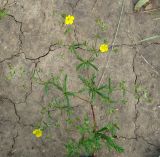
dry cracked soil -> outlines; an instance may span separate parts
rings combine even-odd
[[[98,78],[105,68],[105,77],[110,76],[115,83],[124,80],[127,87],[127,104],[117,106],[118,110],[113,116],[107,116],[103,107],[95,106],[95,112],[98,123],[103,125],[111,119],[115,119],[119,125],[120,129],[117,136],[118,143],[124,147],[125,152],[120,154],[113,151],[109,152],[104,149],[97,154],[98,157],[160,157],[160,39],[139,43],[139,41],[147,37],[160,34],[160,20],[155,20],[153,14],[146,12],[141,12],[137,13],[133,12],[133,5],[131,0],[125,0],[122,15],[120,20],[120,14],[122,10],[122,0],[31,0],[0,0],[0,9],[5,7],[8,15],[0,20],[0,157],[62,157],[66,156],[64,145],[64,141],[66,141],[67,135],[65,131],[53,128],[49,139],[42,138],[37,140],[32,133],[34,126],[41,118],[41,108],[48,103],[55,93],[45,96],[43,87],[34,82],[32,75],[34,71],[41,69],[40,78],[46,80],[50,77],[51,73],[55,75],[63,69],[69,76],[69,88],[76,89],[79,84],[74,66],[76,61],[74,60],[73,55],[67,52],[65,48],[59,48],[54,44],[58,41],[62,41],[65,43],[71,43],[71,41],[84,41],[92,42],[94,34],[97,30],[95,20],[100,18],[107,23],[107,32],[102,35],[106,36],[110,43],[115,39],[115,46],[119,51],[116,53],[109,53],[105,56],[104,54],[100,55],[97,63],[100,68]],[[69,38],[64,35],[64,28],[60,23],[61,13],[72,14],[75,16],[75,24],[74,33]],[[142,99],[135,98],[134,90],[131,90],[138,84],[148,90],[152,101],[148,102]],[[89,112],[87,105],[82,105],[75,109],[80,114],[83,112]],[[76,100],[76,104],[83,104]],[[62,116],[55,112],[55,116]],[[108,61],[107,68],[104,67]]]

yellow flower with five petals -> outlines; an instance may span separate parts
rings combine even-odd
[[[65,24],[68,25],[72,25],[74,22],[74,18],[75,20],[74,16],[70,15],[67,15],[65,18]]]
[[[38,138],[42,136],[43,134],[42,130],[40,129],[35,129],[35,131],[34,129],[32,133]]]
[[[104,53],[108,52],[109,48],[108,44],[101,44],[99,48],[100,52]]]

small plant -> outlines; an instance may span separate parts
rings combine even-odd
[[[6,16],[7,16],[7,13],[5,9],[0,9],[0,20]]]
[[[64,33],[65,35],[70,34],[73,30],[74,29],[70,26],[73,25],[75,18],[73,15],[69,15],[63,14],[60,16],[62,16],[64,23],[67,27],[66,28],[65,32]]]
[[[6,77],[7,80],[12,80],[16,75],[16,70],[14,66],[10,64],[8,64],[9,71]]]
[[[99,126],[97,122],[96,116],[94,108],[99,100],[106,108],[106,110],[114,112],[114,105],[117,103],[124,103],[125,98],[126,90],[125,82],[123,81],[118,84],[118,86],[113,85],[111,78],[109,78],[103,83],[99,83],[97,78],[98,74],[98,66],[95,61],[101,55],[105,55],[110,49],[107,42],[101,42],[98,49],[96,46],[90,45],[85,41],[81,43],[74,42],[68,45],[61,44],[60,46],[66,48],[69,52],[73,54],[77,62],[76,69],[78,74],[78,78],[81,83],[76,91],[69,90],[68,82],[70,81],[68,75],[64,73],[63,77],[59,76],[52,76],[48,81],[44,81],[39,77],[40,70],[34,72],[33,78],[37,81],[36,82],[44,86],[44,92],[48,95],[51,90],[55,91],[56,95],[50,103],[42,109],[42,120],[33,132],[36,137],[40,137],[44,134],[45,130],[52,126],[53,127],[57,128],[61,127],[59,119],[57,119],[58,125],[53,122],[54,117],[52,112],[59,111],[67,116],[66,122],[67,124],[66,132],[68,132],[68,141],[65,145],[68,157],[88,156],[95,157],[97,152],[102,149],[104,145],[110,150],[114,150],[121,153],[125,150],[116,143],[116,133],[119,128],[118,125],[112,122],[109,122],[103,126]],[[86,105],[89,105],[92,114],[92,118],[88,115],[81,117],[75,113],[76,106],[72,103],[76,99],[83,100]],[[68,32],[68,28],[72,28],[69,26],[74,24],[74,16],[68,15],[63,16],[66,27],[66,31]],[[98,20],[97,24],[100,28],[101,32],[106,29],[106,25],[100,20]],[[114,97],[113,95],[115,91],[120,91],[122,98]],[[72,137],[71,129],[79,135],[79,138]],[[78,51],[81,50],[86,54],[85,56]]]
[[[86,59],[88,60],[81,58],[83,57],[77,56],[77,58],[80,62],[81,63],[77,65],[76,68],[78,70],[87,69],[91,68],[97,71],[98,71],[98,67],[97,69],[96,65],[93,64],[93,63],[95,59],[94,58]]]
[[[87,79],[82,76],[79,76],[80,80],[83,82],[85,89],[84,87],[84,91],[87,91],[91,99],[91,101],[94,101],[96,98],[96,96],[100,96],[101,98],[108,99],[107,95],[103,93],[103,89],[104,89],[108,86],[105,84],[103,84],[98,87],[96,84],[96,75],[94,74],[90,77],[92,78]]]
[[[107,25],[104,21],[99,18],[96,20],[97,27],[98,26],[102,32],[105,32],[107,29]]]
[[[59,77],[54,77],[48,81],[44,83],[45,87],[45,90],[47,94],[48,92],[49,86],[51,85],[53,86],[62,93],[64,97],[64,102],[65,100],[66,104],[68,107],[71,106],[70,101],[70,97],[74,96],[74,92],[69,91],[67,85],[67,80],[68,76],[66,74],[63,81],[63,83],[61,83]]]
[[[142,101],[144,101],[149,103],[153,100],[152,99],[147,89],[140,85],[136,85],[135,88],[135,98],[139,100],[142,99]]]
[[[9,71],[6,76],[7,81],[8,80],[11,80],[17,77],[22,77],[27,74],[26,73],[26,72],[24,68],[22,67],[17,68],[12,65],[13,64],[8,64],[8,67]]]

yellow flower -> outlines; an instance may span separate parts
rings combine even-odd
[[[72,25],[74,21],[74,16],[70,15],[69,15],[67,16],[66,16],[65,20],[65,24],[68,25]]]
[[[108,52],[109,48],[107,44],[101,44],[99,48],[100,52],[105,53],[103,52]]]
[[[43,133],[42,134],[42,130],[38,129],[35,129],[35,131],[34,129],[32,133],[38,138],[41,137]]]

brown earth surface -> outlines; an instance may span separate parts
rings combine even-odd
[[[72,41],[87,41],[92,44],[94,33],[98,30],[94,20],[100,18],[107,23],[107,32],[102,35],[108,39],[111,44],[117,33],[115,45],[118,50],[117,53],[102,54],[98,59],[97,64],[99,68],[98,78],[100,78],[102,72],[105,67],[105,77],[111,77],[114,83],[124,80],[127,86],[127,104],[117,106],[118,111],[111,116],[107,116],[103,106],[95,106],[95,112],[98,124],[102,125],[111,120],[115,120],[119,124],[120,130],[118,131],[117,140],[120,145],[124,147],[125,152],[120,154],[113,151],[109,152],[104,149],[97,154],[97,157],[160,157],[160,40],[158,39],[141,43],[137,43],[142,39],[160,34],[160,20],[155,20],[152,13],[145,12],[133,13],[133,4],[131,0],[125,0],[121,20],[119,20],[122,6],[122,0],[53,0],[0,0],[0,8],[6,7],[8,15],[0,20],[0,157],[65,157],[66,154],[64,144],[67,138],[67,133],[63,129],[63,125],[61,129],[51,128],[51,139],[44,138],[36,139],[32,134],[35,125],[41,118],[41,112],[42,106],[46,105],[56,93],[50,93],[47,97],[44,93],[44,88],[33,81],[32,75],[35,70],[41,69],[40,77],[44,80],[50,79],[50,74],[56,75],[62,70],[69,75],[69,85],[70,89],[77,89],[79,85],[75,68],[76,62],[72,54],[68,53],[66,49],[56,46],[57,41],[63,41],[63,43],[68,44]],[[64,35],[64,27],[60,26],[61,13],[72,14],[75,16],[75,27],[74,32],[69,38]],[[135,99],[134,90],[135,85],[141,85],[149,91],[152,101],[149,103],[141,99]],[[79,101],[75,101],[75,106],[81,104],[76,110],[77,114],[90,113],[88,106]],[[55,120],[58,116],[64,121],[66,117],[61,116],[57,111],[54,114]],[[11,70],[15,70],[14,78],[8,78]],[[118,23],[120,24],[117,32],[117,28]],[[108,61],[107,68],[105,66]]]

